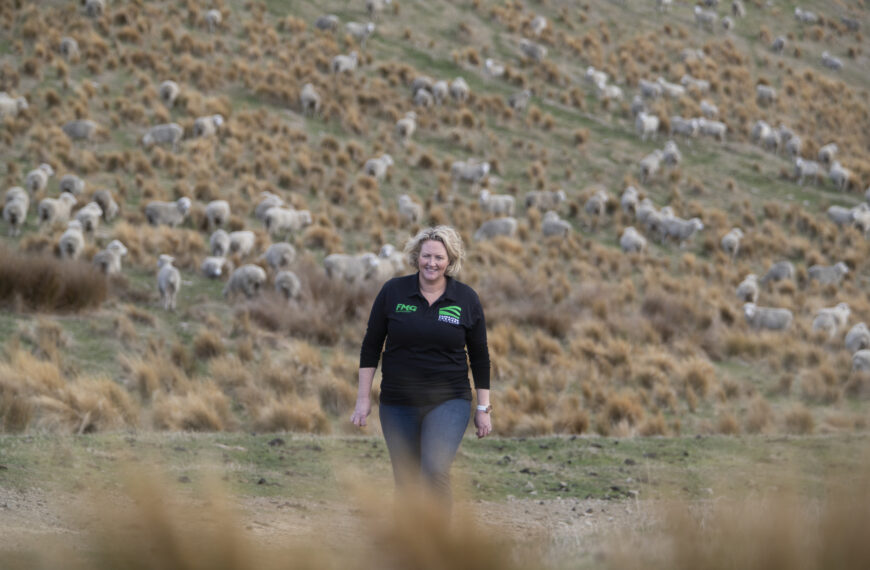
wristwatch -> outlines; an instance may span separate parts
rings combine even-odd
[[[490,413],[491,412],[493,408],[491,404],[487,405],[477,405],[477,411],[488,413]]]

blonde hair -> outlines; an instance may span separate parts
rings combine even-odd
[[[431,240],[441,242],[445,247],[448,258],[448,265],[444,274],[454,277],[460,272],[465,253],[461,236],[453,227],[443,225],[423,229],[406,243],[404,250],[407,263],[415,269],[419,266],[418,259],[424,242]]]

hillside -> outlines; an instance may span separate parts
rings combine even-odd
[[[731,2],[721,2],[712,28],[697,24],[692,3],[675,1],[667,12],[651,1],[583,2],[395,1],[373,17],[375,31],[363,42],[346,31],[346,22],[369,22],[364,1],[110,1],[98,15],[77,1],[0,2],[0,91],[27,99],[27,109],[5,114],[0,130],[2,190],[24,185],[29,172],[46,162],[55,173],[34,195],[20,235],[12,237],[3,223],[0,338],[5,339],[0,370],[0,427],[9,433],[43,430],[78,433],[120,429],[343,433],[354,401],[358,350],[377,279],[355,284],[329,280],[322,263],[329,253],[378,253],[385,243],[400,247],[418,228],[446,222],[460,229],[469,255],[460,278],[480,292],[488,321],[498,436],[598,433],[610,436],[704,434],[851,432],[867,430],[870,375],[854,369],[843,338],[852,326],[870,318],[869,247],[860,227],[836,224],[826,213],[830,206],[857,207],[870,181],[870,64],[863,35],[870,23],[864,2],[745,2],[745,16],[731,15]],[[79,262],[53,262],[36,272],[29,270],[43,255],[54,256],[66,223],[38,224],[37,203],[60,193],[60,179],[70,173],[86,182],[74,213],[103,188],[113,194],[121,213],[88,235]],[[253,251],[228,257],[235,266],[253,262],[268,268],[268,281],[257,299],[223,298],[226,279],[208,279],[199,268],[210,251],[206,203],[226,199],[232,211],[226,230],[255,232]],[[761,286],[757,305],[790,309],[794,320],[786,331],[753,330],[734,289],[750,272],[760,276],[781,259],[794,263],[795,277]],[[852,173],[845,189],[835,187],[824,165],[817,180],[798,180],[785,141],[777,151],[752,135],[759,119],[800,139],[799,157],[816,161],[821,147],[835,141],[838,161]],[[684,244],[664,240],[619,205],[629,185],[678,217],[700,219],[704,228]],[[717,106],[725,137],[673,135],[682,160],[643,177],[640,160],[665,146],[674,117],[702,118],[702,100]],[[516,198],[517,233],[484,241],[473,236],[489,217],[479,201],[481,189]],[[291,242],[302,294],[291,302],[273,292],[274,270],[260,257],[270,243]],[[297,230],[270,233],[255,212],[264,191],[279,196],[287,206],[311,212],[312,224]],[[644,141],[637,131],[631,103],[645,81],[690,85],[681,96],[644,99],[646,110],[661,119],[657,131]],[[543,236],[544,212],[525,203],[529,191],[565,191],[557,212],[572,228],[566,236]],[[420,77],[468,83],[468,97],[415,105],[411,84]],[[160,254],[172,255],[183,279],[175,312],[162,309],[155,272]],[[190,213],[178,227],[148,225],[146,203],[190,198]],[[128,248],[120,273],[106,278],[91,268],[94,255],[116,238]],[[492,169],[478,186],[452,179],[452,164],[470,160],[487,161]],[[834,331],[812,329],[817,310],[847,302],[851,313]],[[177,146],[142,143],[150,127],[173,121],[184,130]],[[850,269],[840,285],[811,280],[810,266],[842,262]],[[649,241],[645,253],[622,253],[619,236],[632,225]],[[383,180],[364,174],[365,161],[387,152],[394,160]],[[586,76],[590,66],[604,72],[623,97],[609,99]],[[93,135],[75,141],[61,128],[76,118],[97,122]],[[745,234],[734,260],[720,248],[721,237],[736,226]],[[423,207],[422,220],[400,217],[396,200],[404,193]],[[195,137],[196,119],[219,114],[224,119],[213,136]],[[319,111],[304,113],[299,95],[307,82],[320,94]],[[396,122],[415,111],[417,128],[406,142],[396,137]],[[332,74],[333,57],[357,51],[356,70]],[[609,197],[603,213],[590,214],[587,201],[602,188]],[[175,80],[180,92],[171,105],[160,98],[160,85]],[[338,30],[319,30],[314,22],[326,13],[338,16]],[[527,89],[531,96],[526,109],[511,108],[508,98]],[[816,23],[798,21],[795,7],[817,14]],[[757,85],[774,87],[773,101],[758,99]],[[211,31],[205,15],[218,9],[222,20]],[[547,48],[537,62],[523,41]],[[823,54],[840,59],[842,70],[823,64]],[[60,53],[64,37],[74,38],[78,48]],[[488,58],[505,69],[498,77],[485,67]],[[535,34],[534,17],[545,16],[547,27]],[[770,46],[779,35],[786,43],[778,54]]]

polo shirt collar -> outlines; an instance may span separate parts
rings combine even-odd
[[[445,291],[441,297],[446,300],[448,299],[454,301],[456,300],[456,293],[457,287],[455,279],[450,276],[446,276],[446,284]],[[408,296],[417,296],[422,299],[424,299],[419,286],[419,271],[413,275],[413,286]]]

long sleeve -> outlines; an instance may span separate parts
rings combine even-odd
[[[474,315],[473,323],[466,336],[466,343],[475,389],[490,389],[490,360],[488,349],[486,327],[483,309],[477,298],[473,313]]]
[[[379,362],[383,346],[387,333],[387,321],[385,308],[386,287],[383,287],[373,303],[370,314],[365,335],[362,342],[360,353],[360,368],[376,368]]]

